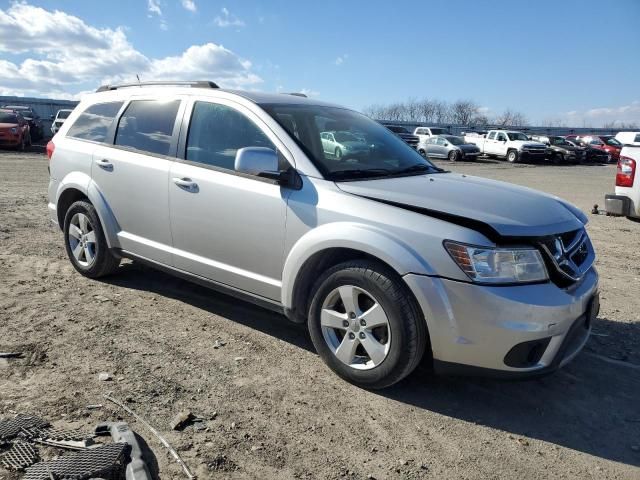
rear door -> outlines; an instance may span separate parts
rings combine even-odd
[[[177,161],[171,167],[169,195],[175,266],[180,269],[259,296],[280,301],[287,202],[290,191],[271,180],[234,171],[235,153],[242,147],[267,147],[281,152],[285,150],[284,146],[258,117],[247,108],[229,100],[218,99],[213,100],[205,98],[191,102],[185,113],[185,124],[182,129]],[[282,157],[282,169],[286,169],[287,160]]]
[[[172,242],[169,219],[168,183],[170,166],[175,158],[179,128],[178,115],[183,103],[182,99],[171,96],[166,98],[150,97],[134,97],[125,105],[112,134],[112,145],[101,145],[94,151],[92,171],[93,178],[112,211],[119,226],[118,237],[123,250],[166,265],[172,265],[171,246]]]

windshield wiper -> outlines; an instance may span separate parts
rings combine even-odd
[[[391,173],[388,169],[380,168],[374,168],[370,169],[348,169],[344,170],[334,171],[330,173],[330,180],[344,180],[352,178],[359,178],[376,177],[385,176]]]
[[[393,175],[400,175],[409,173],[420,172],[425,172],[427,171],[440,173],[445,172],[445,170],[435,166],[431,166],[426,164],[416,164],[409,167],[399,170],[393,172]]]

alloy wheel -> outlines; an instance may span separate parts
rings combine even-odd
[[[82,213],[76,213],[72,218],[69,225],[68,234],[68,240],[71,251],[78,264],[84,267],[88,267],[92,265],[96,257],[96,235],[92,225],[88,216]]]
[[[331,351],[338,360],[352,368],[362,370],[368,370],[374,368],[382,363],[388,355],[391,342],[391,331],[388,317],[383,308],[371,294],[362,288],[351,285],[345,285],[337,288],[327,295],[322,306],[320,320],[321,328],[324,339]]]

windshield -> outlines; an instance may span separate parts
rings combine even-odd
[[[607,137],[603,139],[607,145],[617,147],[622,147],[622,143],[617,140],[613,137]]]
[[[311,105],[270,104],[262,106],[291,136],[305,152],[326,178],[337,181],[399,175],[434,173],[442,171],[426,160],[384,126],[359,113],[342,108]],[[341,135],[345,135],[362,143],[366,148],[346,148],[326,139],[322,132],[336,132],[336,139]]]
[[[57,115],[57,119],[65,119],[70,115],[71,111],[60,110]]]
[[[461,145],[465,144],[464,140],[460,137],[454,136],[445,136],[443,137],[453,145]]]
[[[440,135],[445,134],[447,133],[445,129],[443,128],[431,128],[431,131],[432,135]]]
[[[0,112],[0,123],[16,124],[18,123],[18,119],[17,115],[12,113]]]
[[[518,132],[511,132],[507,133],[509,140],[514,141],[514,140],[527,141],[529,140],[527,136],[525,134]]]
[[[409,133],[407,129],[403,127],[399,126],[387,126],[387,128],[391,131],[395,133]]]
[[[552,145],[561,146],[574,146],[570,142],[565,139],[561,137],[551,137],[550,142]]]

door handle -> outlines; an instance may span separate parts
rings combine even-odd
[[[197,192],[198,188],[198,184],[190,179],[191,178],[179,178],[175,177],[174,179],[173,177],[173,182],[178,186],[182,188],[193,192]]]
[[[113,168],[113,164],[106,159],[101,159],[96,162],[98,166],[106,170],[112,170]]]

